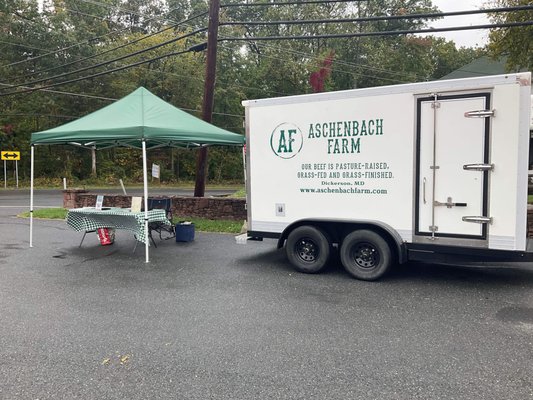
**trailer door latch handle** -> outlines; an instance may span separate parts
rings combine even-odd
[[[493,171],[494,169],[494,164],[484,164],[478,163],[480,164],[467,164],[463,165],[463,170],[474,171]]]
[[[455,203],[453,202],[451,197],[448,197],[446,203],[441,202],[437,201],[434,201],[434,206],[446,206],[447,208],[458,207],[467,207],[467,203]]]
[[[495,114],[495,110],[477,110],[473,111],[465,112],[464,115],[465,117],[470,118],[475,117],[480,118],[484,118],[493,117]]]
[[[462,221],[467,222],[483,224],[491,224],[493,220],[492,217],[478,216],[464,216],[463,218],[462,216]]]

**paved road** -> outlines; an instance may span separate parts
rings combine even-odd
[[[533,274],[529,269],[475,268],[411,265],[399,269],[380,282],[371,283],[353,280],[335,263],[319,276],[295,273],[272,241],[236,245],[232,235],[198,233],[193,243],[162,242],[151,253],[151,262],[146,264],[141,246],[132,254],[134,242],[129,234],[118,230],[116,244],[104,247],[98,245],[95,237],[87,237],[82,248],[77,248],[81,235],[68,229],[62,221],[36,221],[34,248],[28,248],[28,222],[5,214],[0,215],[0,399],[8,399],[397,399],[532,399],[533,395]]]
[[[9,208],[13,207],[22,208],[29,208],[29,189],[10,189],[4,190],[0,189],[0,208]],[[63,203],[63,194],[61,189],[39,189],[34,191],[34,208],[62,207]],[[194,189],[170,188],[155,188],[150,188],[149,193],[150,196],[164,195],[169,196],[193,196]],[[233,193],[236,190],[228,189],[207,189],[205,195],[208,196],[222,196]],[[122,189],[116,189],[108,188],[106,189],[90,189],[90,193],[105,194],[123,194]],[[139,196],[143,195],[143,188],[127,188],[128,195]]]

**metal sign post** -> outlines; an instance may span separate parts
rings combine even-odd
[[[18,182],[18,160],[20,160],[20,152],[18,151],[1,151],[1,158],[4,162],[4,187],[7,188],[7,161],[15,161],[16,184],[17,189],[19,185]]]

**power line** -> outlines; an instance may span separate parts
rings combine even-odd
[[[27,59],[8,64],[2,65],[1,64],[0,68],[12,66],[43,58],[72,48],[78,46],[82,44],[87,44],[91,42],[95,41],[109,35],[122,32],[129,29],[131,27],[127,27],[122,29],[110,32],[100,36],[88,39],[84,41],[73,44],[57,50],[51,51],[49,49],[45,49],[33,48],[34,49],[43,51],[47,51],[49,52],[38,56],[27,58]],[[32,47],[27,47],[30,48]]]
[[[112,63],[118,61],[153,50],[166,45],[173,43],[177,41],[194,35],[202,32],[206,30],[206,27],[201,29],[197,30],[169,40],[147,48],[142,50],[137,51],[114,59],[103,62],[95,65],[82,68],[72,71],[50,77],[40,79],[20,84],[12,85],[11,87],[12,89],[23,86],[26,86],[51,80],[54,79],[60,78],[74,74],[101,67]]]
[[[16,65],[27,62],[32,61],[67,50],[82,44],[87,44],[113,34],[122,32],[131,29],[131,27],[126,27],[121,29],[120,29],[109,32],[105,34],[82,41],[57,50],[51,51],[34,47],[33,49],[38,50],[45,51],[49,51],[48,53],[16,62],[0,66],[0,68],[5,67]],[[184,24],[194,19],[198,18],[207,14],[207,12],[203,12],[192,17],[190,17],[183,21],[179,22],[174,21],[169,19],[164,19],[170,21],[176,24]],[[155,19],[162,19],[158,16],[153,16],[155,17],[150,17],[146,20],[149,21]],[[99,5],[108,6],[100,2]],[[83,14],[79,11],[71,10],[72,11]],[[168,11],[170,12],[178,8],[175,8]],[[97,17],[92,15],[86,14],[92,17]],[[147,18],[146,15],[142,17]],[[104,19],[109,20],[108,17]],[[35,24],[37,22],[31,21]],[[80,1],[85,1],[83,0],[77,0]],[[25,47],[32,48],[27,46]]]
[[[370,75],[360,72],[345,71],[343,70],[332,68],[330,66],[329,70],[333,72],[342,73],[349,75],[356,76],[362,76],[366,77],[379,79],[387,81],[394,83],[402,82],[404,83],[411,82],[411,80],[399,79],[394,79],[385,77],[381,77],[376,75]],[[285,61],[282,58],[269,55],[263,55],[263,57],[275,60]],[[320,57],[310,55],[305,58],[315,58],[320,59]],[[416,74],[412,74],[412,77],[416,77]],[[357,67],[357,64],[352,66]],[[255,89],[260,89],[259,87]],[[291,51],[286,51],[289,52]]]
[[[173,52],[169,53],[156,57],[141,61],[98,73],[73,79],[66,81],[51,84],[40,87],[27,89],[27,90],[5,93],[0,93],[0,97],[10,95],[21,94],[25,93],[38,91],[52,87],[54,87],[85,80],[92,79],[92,78],[120,71],[141,65],[146,63],[155,61],[172,56],[180,55],[186,53],[196,50],[194,50],[196,46],[189,48],[189,49],[177,52]]]
[[[61,91],[42,89],[43,92],[50,92],[48,93],[67,95],[77,97],[82,97],[95,99],[104,100],[116,100],[116,99],[105,97],[76,93]],[[1,86],[11,86],[11,85],[0,83]],[[25,89],[29,89],[33,90],[33,88],[25,87]]]
[[[166,31],[174,28],[180,25],[186,25],[186,23],[194,19],[198,18],[207,14],[207,12],[204,12],[177,23],[171,26],[150,34],[144,36],[138,39],[133,40],[121,45],[112,48],[104,51],[99,52],[90,56],[56,66],[34,72],[34,73],[24,75],[18,78],[21,79],[38,74],[65,67],[84,61],[92,59],[97,57],[120,49],[139,42],[147,39],[151,37],[162,33]]]
[[[103,75],[121,70],[166,57],[183,53],[182,51],[177,53],[171,53],[151,59],[127,65],[122,67],[92,75],[50,85],[40,88],[31,88],[27,91],[33,91],[74,82],[80,80],[89,79],[98,76]],[[455,30],[478,29],[481,27],[476,26],[472,27],[463,27],[445,28],[425,30],[428,32],[436,32],[446,30]],[[308,36],[302,36],[303,39],[326,37],[350,37],[354,34],[345,34],[343,35],[323,35],[310,37]],[[505,26],[530,25],[530,23],[522,23],[518,24],[495,24],[485,26],[488,28],[499,26]],[[414,30],[410,31],[391,31],[390,34],[418,33],[424,32],[424,30]],[[358,36],[381,35],[389,34],[389,32],[374,32],[370,33],[355,34]],[[244,40],[248,41],[253,40],[259,40],[256,38],[224,38],[219,41],[229,40],[227,41],[238,40]],[[295,39],[299,37],[280,37],[280,39]],[[270,37],[266,40],[274,40],[278,38]],[[15,93],[7,93],[4,95],[11,94],[17,94]],[[186,51],[192,51],[190,49]]]
[[[33,50],[47,51],[48,50],[44,49],[28,45],[12,42],[0,40],[0,43],[6,44],[8,45],[20,47]],[[2,66],[0,66],[0,67],[4,67]]]
[[[368,0],[310,0],[308,1],[294,1],[278,2],[256,3],[227,4],[223,4],[219,7],[224,8],[245,7],[268,6],[274,6],[297,5],[315,4],[338,3],[353,3],[362,2]]]
[[[522,22],[503,23],[467,26],[437,28],[419,29],[384,31],[351,33],[337,34],[311,35],[287,36],[250,37],[238,38],[240,37],[227,37],[223,39],[219,39],[219,41],[261,41],[284,40],[308,40],[341,38],[364,37],[388,36],[412,34],[431,33],[451,31],[471,30],[482,29],[488,29],[510,27],[530,26],[533,25],[533,21],[528,21]]]
[[[68,119],[76,119],[80,117],[78,116],[60,115],[52,114],[30,113],[0,113],[0,116],[7,117],[15,117],[19,116],[26,117],[47,117],[51,118]]]
[[[383,16],[378,16],[351,18],[331,19],[305,20],[293,20],[271,21],[247,21],[223,22],[219,25],[231,26],[250,25],[250,26],[265,25],[305,25],[303,24],[335,23],[368,22],[390,20],[415,19],[429,19],[456,16],[491,13],[498,13],[520,11],[533,10],[533,5],[526,5],[528,6],[505,7],[491,9],[471,10],[434,13],[422,13],[401,15]]]
[[[109,10],[116,10],[123,13],[128,14],[132,14],[143,18],[147,18],[147,16],[132,10],[125,9],[117,6],[104,3],[92,0],[76,0],[82,2],[92,4],[104,7]],[[173,22],[173,20],[164,17],[156,16],[152,16],[147,19],[147,21],[153,20],[153,19],[166,22],[167,21]],[[168,11],[170,12],[179,8],[177,7]]]
[[[305,54],[305,53],[294,52],[288,49],[284,52],[291,54],[295,54],[303,57],[309,59],[315,59],[320,60],[321,58],[317,56]],[[344,73],[348,75],[356,76],[356,73],[351,71],[346,71],[333,68],[329,67],[328,69],[333,72]],[[268,54],[262,54],[261,56],[268,59],[284,61],[284,59]],[[229,47],[221,45],[222,48],[229,50],[234,50]],[[269,47],[262,44],[261,47]],[[290,94],[284,93],[280,93],[284,95],[288,95]],[[397,82],[397,80],[389,79],[392,81]],[[253,88],[256,89],[262,89],[260,88]],[[274,48],[274,46],[269,46]]]
[[[144,67],[147,73],[160,73],[172,76],[180,77],[181,78],[185,77],[190,80],[194,80],[203,82],[203,78],[199,78],[189,75],[178,74],[173,72],[168,71],[164,71],[160,69],[156,68],[149,69]],[[259,91],[276,94],[277,95],[291,95],[288,93],[280,92],[269,89],[259,88],[261,87],[255,87],[243,85],[232,83],[224,88],[238,88],[259,90]],[[220,47],[232,50],[234,49],[224,46]]]
[[[117,98],[105,97],[100,96],[69,92],[53,90],[45,89],[36,89],[38,90],[54,94],[58,94],[77,97],[81,97],[101,100],[110,101],[117,101]],[[33,115],[50,116],[56,116],[58,115],[36,114],[25,114],[20,113],[16,114],[0,114],[1,115],[7,116],[11,115],[15,116],[16,115],[20,116],[24,115],[29,116]],[[238,114],[223,113],[219,112],[214,112],[213,114],[226,116],[237,117],[243,118],[243,116]],[[201,110],[182,107],[176,107],[182,110],[187,111],[198,113],[201,113]],[[75,119],[81,116],[63,116],[61,117]],[[1,86],[11,86],[4,84],[0,83]],[[29,87],[25,89],[36,90],[33,88],[29,88]]]
[[[374,66],[370,67],[365,65],[352,63],[346,61],[341,59],[336,58],[334,63],[360,69],[365,69],[373,71],[378,71],[392,75],[396,75],[404,78],[408,77],[405,73],[401,73],[380,68]],[[303,56],[307,58],[313,58],[317,60],[323,59],[319,56],[295,50],[291,50],[287,48],[270,45],[262,43],[261,46],[266,48],[270,48],[285,52]],[[374,75],[368,75],[346,71],[336,70],[336,71],[354,75],[358,74],[364,76],[378,78],[382,78]],[[416,74],[412,74],[411,76],[416,76]],[[394,81],[393,78],[389,80]]]

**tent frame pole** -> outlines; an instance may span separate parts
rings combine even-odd
[[[31,148],[31,158],[30,181],[30,229],[29,248],[33,247],[33,219],[34,197],[34,146],[32,143]]]
[[[147,167],[146,144],[145,139],[143,137],[142,142],[143,169],[143,175],[144,197],[144,220],[145,242],[145,262],[149,264],[149,246],[148,223],[148,190]]]

